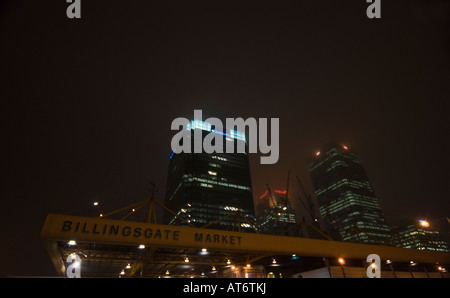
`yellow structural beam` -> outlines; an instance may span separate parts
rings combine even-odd
[[[143,244],[148,247],[197,248],[207,248],[213,250],[243,252],[264,254],[283,255],[296,254],[301,256],[364,259],[370,254],[377,254],[384,260],[430,263],[450,264],[450,253],[425,250],[408,249],[381,245],[374,245],[294,237],[269,235],[199,228],[163,225],[137,222],[53,214],[48,214],[42,230],[41,235],[46,244],[55,266],[61,266],[60,260],[57,260],[57,253],[51,243],[55,241],[67,241],[72,240],[83,242],[138,246]]]

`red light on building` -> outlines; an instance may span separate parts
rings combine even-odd
[[[262,199],[267,196],[268,193],[267,189],[260,197],[259,195],[259,199]]]

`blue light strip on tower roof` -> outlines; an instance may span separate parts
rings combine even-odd
[[[245,133],[238,131],[234,130],[230,130],[230,133],[228,133],[212,129],[212,124],[203,121],[197,120],[191,120],[187,125],[187,130],[200,129],[223,135],[227,137],[233,138],[239,140],[246,141]]]

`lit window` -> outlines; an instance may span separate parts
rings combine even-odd
[[[231,206],[226,206],[225,205],[224,210],[237,211],[239,210],[239,208]]]
[[[222,157],[218,156],[212,156],[213,159],[216,159],[222,161],[227,161],[227,158]]]

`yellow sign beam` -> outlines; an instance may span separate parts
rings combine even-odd
[[[59,240],[66,241],[73,240],[81,242],[127,245],[145,245],[149,247],[198,248],[207,248],[213,250],[245,252],[251,253],[281,255],[297,254],[301,256],[364,259],[370,254],[377,254],[384,260],[430,263],[450,264],[450,253],[425,250],[410,249],[378,245],[361,244],[326,240],[258,234],[199,228],[164,225],[96,218],[63,215],[57,214],[48,214],[41,233],[43,239],[50,242]]]

